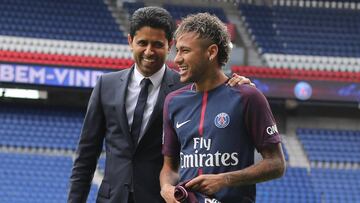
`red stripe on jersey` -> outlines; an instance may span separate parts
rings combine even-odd
[[[203,173],[203,168],[198,168],[198,175],[202,175]]]
[[[200,119],[199,130],[199,135],[202,136],[203,134],[203,126],[205,115],[206,108],[207,104],[207,100],[208,94],[209,93],[205,92],[204,93],[202,101],[201,115]]]

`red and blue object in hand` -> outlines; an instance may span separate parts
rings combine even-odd
[[[180,183],[175,187],[175,189],[174,196],[176,200],[182,203],[199,203],[196,197],[194,192],[190,191],[185,188],[185,184],[189,181],[185,181]]]

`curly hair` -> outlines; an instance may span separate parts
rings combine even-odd
[[[184,33],[193,32],[198,34],[198,38],[211,40],[210,41],[218,46],[218,61],[219,65],[225,65],[229,59],[231,49],[230,46],[230,36],[228,32],[225,24],[221,22],[221,20],[217,17],[208,13],[200,13],[196,14],[192,14],[183,19],[179,26],[175,32],[175,39]]]
[[[140,30],[143,27],[148,26],[152,28],[162,29],[165,33],[166,37],[169,42],[172,41],[174,32],[176,27],[175,22],[172,17],[168,11],[162,8],[158,7],[144,7],[136,10],[133,14],[130,20],[130,36],[133,38],[135,35],[136,31]]]

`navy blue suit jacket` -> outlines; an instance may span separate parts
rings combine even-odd
[[[106,157],[104,178],[99,189],[97,200],[98,203],[127,203],[130,190],[133,186],[135,202],[140,203],[150,202],[153,203],[163,202],[160,193],[159,175],[163,162],[163,157],[161,152],[163,125],[162,112],[165,96],[172,91],[181,87],[178,73],[166,67],[166,70],[161,85],[157,102],[151,115],[144,135],[139,142],[138,145],[134,145],[131,138],[125,107],[125,102],[127,87],[131,73],[134,67],[122,71],[104,74],[99,79],[91,95],[83,125],[70,180],[70,190],[68,196],[68,203],[81,203],[86,202],[94,172],[96,168],[97,161],[105,143]]]

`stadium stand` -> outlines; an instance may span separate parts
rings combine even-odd
[[[307,203],[305,202],[320,203],[321,201],[320,196],[315,193],[314,186],[311,179],[311,174],[304,168],[288,167],[285,174],[283,178],[276,180],[268,182],[261,183],[257,185],[257,203],[280,202]]]
[[[348,202],[360,202],[360,196],[358,191],[360,191],[359,183],[360,179],[360,174],[359,170],[338,169],[311,168],[311,179],[313,183],[316,193],[322,195],[322,201],[327,203]]]
[[[293,6],[281,6],[277,5],[271,6],[244,4],[240,4],[239,8],[248,30],[267,64],[272,67],[305,68],[326,69],[340,71],[357,71],[360,64],[359,58],[360,48],[360,35],[356,25],[360,18],[358,10],[350,9],[326,8],[317,8]]]
[[[315,70],[298,69],[284,68],[273,68],[265,67],[243,66],[235,65],[231,67],[233,73],[234,72],[246,76],[250,77],[267,78],[286,79],[303,80],[316,80],[331,81],[354,82],[360,82],[360,72],[337,71]]]
[[[0,177],[1,181],[0,188],[0,202],[5,203],[10,203],[14,202],[19,203],[53,203],[66,202],[67,196],[67,189],[72,163],[71,157],[67,156],[30,154],[26,153],[0,153],[0,158],[1,162],[0,167]],[[97,188],[93,185],[90,191],[90,194],[88,200],[89,203],[95,202]]]
[[[119,28],[104,2],[97,0],[61,1],[63,2],[39,0],[31,1],[15,0],[13,1],[3,1],[0,5],[1,12],[0,17],[0,35],[16,36],[21,37],[39,38],[65,40],[76,41],[110,43],[123,43],[122,32]]]
[[[71,111],[71,109],[61,108],[43,108],[27,106],[28,107],[23,107],[15,105],[2,105],[0,108],[0,115],[1,113],[0,121],[2,125],[0,125],[0,146],[26,148],[68,150],[75,150],[81,127],[84,114],[79,111]]]
[[[116,58],[100,57],[82,56],[71,56],[57,54],[37,53],[26,52],[10,51],[4,51],[0,50],[0,61],[17,63],[22,64],[34,64],[53,65],[74,67],[83,68],[113,69],[123,69],[128,67],[132,65],[134,61],[130,59]]]
[[[340,130],[318,129],[309,129],[299,128],[297,131],[297,135],[302,143],[310,161],[319,162],[341,162],[360,163],[360,131]]]
[[[229,22],[223,9],[222,8],[210,7],[204,7],[183,5],[165,4],[164,3],[163,7],[168,10],[175,19],[180,20],[190,14],[205,12],[207,12],[211,14],[216,15],[222,22],[227,23]]]
[[[129,17],[133,14],[136,9],[137,11],[137,9],[145,6],[144,2],[130,2],[124,1],[122,5],[122,7],[126,9],[129,15],[128,17]]]
[[[202,12],[208,12],[216,16],[225,23],[229,22],[225,13],[223,9],[222,8],[212,7],[205,7],[186,5],[179,5],[168,3],[166,3],[162,5],[162,7],[169,11],[174,18],[174,19],[179,20],[180,20],[190,14],[192,14]],[[123,2],[122,7],[126,9],[128,11],[129,15],[130,17],[136,9],[143,7],[145,5],[144,2],[125,2],[127,1]]]
[[[26,1],[16,0],[16,1],[1,2],[0,7],[2,11],[0,15],[0,61],[9,62],[20,63],[69,66],[76,67],[116,69],[121,69],[133,63],[131,56],[131,51],[127,45],[127,39],[108,9],[107,5],[102,0],[80,1],[70,1],[62,2],[38,0],[34,1]]]

